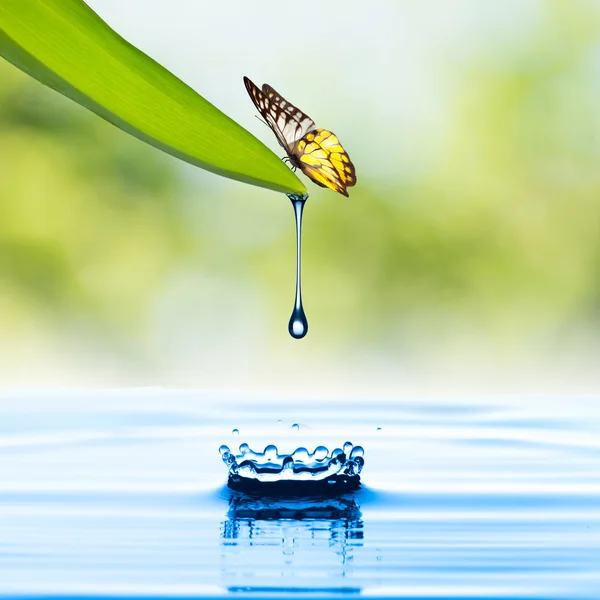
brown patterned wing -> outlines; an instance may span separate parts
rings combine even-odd
[[[301,139],[305,134],[314,129],[316,126],[313,120],[295,106],[286,100],[273,88],[267,84],[263,84],[262,89],[272,106],[279,109],[278,125],[282,130],[285,138],[290,146],[295,142]]]
[[[301,138],[306,132],[315,127],[314,122],[308,116],[285,100],[272,88],[265,84],[262,91],[248,78],[244,76],[244,82],[251,99],[262,116],[275,134],[280,144],[289,154],[295,142]]]

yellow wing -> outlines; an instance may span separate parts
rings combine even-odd
[[[322,187],[327,187],[348,197],[347,188],[356,184],[355,168],[348,154],[341,145],[338,139],[332,132],[322,129],[316,129],[307,133],[290,148],[290,152],[294,157],[298,165],[309,178]]]

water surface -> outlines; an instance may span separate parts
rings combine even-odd
[[[269,597],[556,598],[600,598],[600,443],[598,414],[570,400],[425,401],[402,397],[386,400],[306,399],[142,390],[106,392],[23,391],[5,395],[0,402],[0,596],[157,597]],[[365,448],[362,490],[332,498],[285,499],[250,497],[225,487],[227,472],[217,448],[222,444],[262,448],[271,443],[290,453],[297,447],[339,446],[349,439]]]

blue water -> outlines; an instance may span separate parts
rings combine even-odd
[[[596,400],[518,398],[466,401],[405,398],[346,400],[151,390],[99,392],[19,391],[0,397],[0,597],[271,597],[550,598],[600,598],[600,411]],[[217,448],[224,443],[233,448],[244,442],[261,449],[271,442],[289,453],[298,447],[339,446],[349,439],[365,448],[362,490],[336,498],[270,499],[249,497],[225,487],[227,472]]]

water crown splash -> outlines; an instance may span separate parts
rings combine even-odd
[[[288,325],[288,330],[291,336],[296,339],[301,339],[308,333],[308,322],[303,308],[301,282],[301,248],[302,220],[304,205],[308,197],[307,195],[300,195],[288,194],[294,208],[296,228],[297,256],[296,267],[296,290],[294,307]]]
[[[329,488],[328,492],[345,491],[358,488],[360,483],[360,474],[364,465],[364,449],[360,446],[355,446],[350,442],[346,442],[342,448],[335,448],[331,453],[327,447],[318,445],[311,454],[305,447],[299,447],[290,454],[280,453],[277,447],[272,444],[267,445],[262,452],[251,449],[247,443],[242,443],[239,447],[239,453],[235,454],[227,445],[220,446],[219,453],[228,470],[228,487],[245,491],[282,491],[282,483],[287,485],[286,491],[307,492]]]

